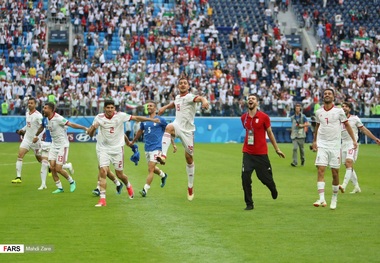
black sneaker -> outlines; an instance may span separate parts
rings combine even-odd
[[[254,208],[254,206],[252,205],[247,205],[245,209],[243,210],[253,210]]]
[[[165,176],[161,178],[161,185],[160,185],[162,189],[164,186],[165,186],[168,175],[165,173]]]
[[[122,193],[123,185],[124,187],[123,182],[122,184],[121,181],[119,186],[116,186],[116,188],[117,194],[121,194]]]
[[[292,162],[291,165],[292,167],[296,167],[297,165]]]
[[[304,166],[305,163],[304,159],[301,163],[301,166]]]
[[[140,193],[142,197],[146,197],[146,193],[145,189],[143,189],[140,191],[138,192]]]
[[[271,190],[271,194],[273,199],[277,199],[278,195],[278,192],[276,188],[275,188]]]
[[[96,188],[92,191],[92,194],[95,196],[100,196],[100,190]]]

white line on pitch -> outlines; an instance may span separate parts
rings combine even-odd
[[[15,165],[15,163],[0,163],[0,166],[13,165]],[[34,161],[36,162],[23,162],[23,164],[31,164],[38,163],[38,161]]]

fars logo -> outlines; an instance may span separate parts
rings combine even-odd
[[[0,247],[0,253],[24,253],[24,245],[22,244],[1,244]]]
[[[84,133],[80,133],[76,135],[76,140],[80,142],[86,142],[91,140],[91,138],[88,134]]]

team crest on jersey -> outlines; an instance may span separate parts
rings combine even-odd
[[[258,123],[259,121],[259,119],[256,119],[255,122]]]

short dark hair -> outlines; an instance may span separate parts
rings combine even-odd
[[[251,96],[257,97],[256,98],[256,100],[259,100],[260,98],[257,93],[252,93],[248,95],[247,98]]]
[[[151,103],[155,105],[156,107],[157,105],[157,103],[156,102],[152,100],[148,100],[146,103],[146,104]]]
[[[46,104],[45,102],[45,106],[47,106],[54,111],[55,109],[55,104],[51,102],[47,102]]]
[[[36,104],[37,102],[37,101],[34,97],[30,97],[29,96],[28,101],[33,100]]]
[[[187,81],[189,84],[189,81],[187,75],[183,73],[183,75],[182,73],[178,79],[178,82],[183,79]]]
[[[112,100],[105,100],[104,105],[104,107],[108,107],[106,106],[111,105],[115,106],[115,102]]]
[[[343,102],[342,105],[344,105],[351,109],[352,109],[352,103],[345,101],[347,102]]]
[[[331,88],[326,88],[323,92],[324,95],[325,91],[329,91],[328,90],[332,92],[334,97],[335,97],[335,91]]]

